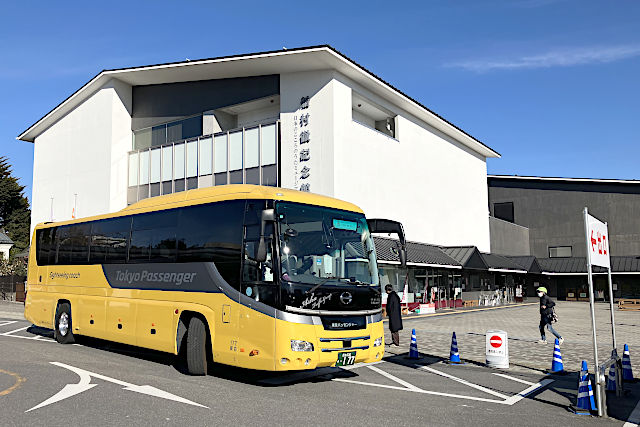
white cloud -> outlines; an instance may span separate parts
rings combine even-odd
[[[496,70],[509,70],[543,68],[562,67],[591,64],[608,63],[633,57],[640,56],[640,44],[633,45],[599,46],[561,49],[550,51],[545,53],[508,58],[496,59],[482,59],[463,61],[446,64],[446,66],[466,69],[477,72],[486,72]]]

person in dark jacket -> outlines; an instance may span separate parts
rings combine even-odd
[[[545,333],[545,327],[558,339],[561,346],[564,340],[560,334],[554,330],[552,326],[553,316],[553,308],[555,304],[547,294],[547,290],[546,287],[539,287],[537,290],[537,294],[540,299],[540,315],[541,317],[539,327],[541,338],[537,343],[545,344],[547,343]]]
[[[401,314],[401,303],[399,297],[391,285],[386,285],[385,290],[388,296],[387,297],[386,311],[389,319],[389,328],[392,338],[392,345],[399,346],[399,331],[403,329]]]

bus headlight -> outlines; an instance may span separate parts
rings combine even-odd
[[[382,337],[378,337],[380,338],[377,338],[374,342],[373,346],[376,347],[380,346],[382,343]]]
[[[314,347],[312,343],[306,341],[300,340],[291,340],[291,350],[294,351],[309,352],[314,350]]]

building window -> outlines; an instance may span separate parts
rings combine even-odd
[[[392,138],[397,139],[396,124],[397,115],[392,112],[368,99],[352,91],[352,120],[371,128]]]
[[[168,143],[159,147],[153,147],[129,154],[129,185],[127,200],[129,204],[145,198],[207,186],[233,184],[247,184],[277,186],[278,170],[277,160],[278,156],[279,128],[277,122],[248,128],[242,128],[179,142]]]
[[[567,257],[571,257],[572,255],[572,247],[570,246],[558,246],[554,247],[549,247],[549,258]]]
[[[162,145],[174,142],[201,136],[203,131],[203,114],[172,122],[159,125],[150,128],[142,129],[134,131],[133,146],[134,151]]]
[[[514,207],[513,202],[505,202],[503,203],[494,203],[494,217],[506,221],[514,223]]]

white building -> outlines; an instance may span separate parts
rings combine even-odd
[[[142,198],[205,186],[244,182],[300,189],[347,200],[361,206],[369,217],[383,217],[403,221],[408,239],[442,245],[474,245],[485,252],[490,249],[486,178],[486,159],[499,154],[327,45],[306,48],[103,71],[17,137],[35,144],[32,204],[32,227],[39,222],[117,211]]]
[[[2,259],[9,260],[10,250],[14,243],[4,232],[0,230],[0,260]]]

